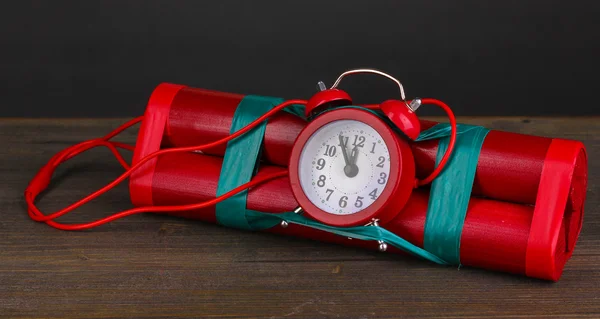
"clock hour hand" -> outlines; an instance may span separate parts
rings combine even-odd
[[[350,156],[350,160],[352,165],[356,166],[358,154],[359,153],[358,148],[358,146],[355,146],[352,150]]]

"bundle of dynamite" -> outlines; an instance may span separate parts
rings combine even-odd
[[[555,281],[559,279],[566,262],[571,256],[582,225],[587,178],[587,160],[584,145],[578,141],[534,136],[491,130],[482,144],[460,239],[460,264],[470,266],[519,274]],[[143,120],[135,149],[133,163],[161,149],[205,144],[229,136],[235,112],[244,96],[170,84],[160,84],[150,98]],[[223,158],[227,145],[223,144],[200,152],[170,153],[155,157],[132,173],[130,181],[131,201],[139,207],[189,204],[215,199],[222,168]],[[281,171],[286,171],[295,140],[308,123],[306,119],[288,112],[278,112],[268,120],[264,133],[260,163],[254,178]],[[429,189],[425,187],[413,191],[404,207],[393,219],[385,224],[385,229],[420,247],[424,247],[424,236],[429,200]],[[247,191],[246,209],[275,214],[291,211],[298,207],[287,176],[260,184]],[[264,231],[378,250],[377,241],[351,240],[344,236],[298,224],[282,225],[278,224]],[[439,141],[435,140],[409,143],[414,159],[417,177],[425,177],[434,170]],[[207,206],[199,209],[169,212],[174,215],[215,223],[217,219],[214,206]],[[420,127],[428,129],[437,123],[421,120]],[[388,252],[402,252],[391,246]]]

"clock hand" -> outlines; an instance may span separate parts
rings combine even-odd
[[[357,167],[351,163],[351,160],[348,155],[347,150],[347,149],[344,144],[344,139],[342,134],[340,133],[339,137],[340,143],[340,147],[341,147],[345,163],[344,169],[344,173],[346,176],[351,178],[357,175],[358,171]]]
[[[350,177],[354,177],[358,174],[359,170],[358,166],[356,164],[359,151],[358,150],[357,146],[356,146],[352,149],[351,153],[350,164],[345,166],[345,170],[346,176]]]
[[[347,168],[350,164],[351,166],[350,160],[348,156],[347,150],[344,144],[344,141],[343,136],[340,132],[339,139],[340,143],[340,147],[341,147],[345,163],[346,164],[344,169],[346,173],[346,166]],[[348,175],[347,173],[346,175]]]
[[[352,165],[356,165],[358,154],[358,146],[356,146],[352,149],[351,154],[351,159]]]

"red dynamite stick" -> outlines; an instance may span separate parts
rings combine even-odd
[[[507,201],[530,204],[535,203],[543,165],[552,139],[548,138],[493,130],[487,136],[482,147],[472,194]],[[204,144],[228,136],[234,111],[244,95],[218,92],[184,87],[173,98],[165,125],[166,129],[162,142],[163,147],[188,146]],[[305,121],[289,113],[281,112],[269,121],[265,132],[263,157],[268,163],[287,167],[293,143],[300,132],[306,125]],[[411,143],[415,158],[417,178],[424,178],[434,170],[438,141]],[[205,152],[209,154],[222,156],[225,151],[225,145]],[[160,86],[154,91],[153,96],[161,96],[168,92],[168,87]],[[422,121],[421,125],[424,130],[432,126],[436,122]],[[153,113],[153,107],[150,103],[147,113]]]
[[[535,207],[531,206],[487,199],[471,198],[461,239],[460,256],[462,265],[519,274],[527,274],[526,263],[526,255]],[[215,197],[222,162],[222,158],[198,154],[182,153],[184,154],[168,154],[160,157],[157,161],[153,180],[152,189],[155,205],[188,204],[208,200]],[[412,195],[404,209],[390,222],[383,227],[421,247],[423,246],[423,233],[428,203],[428,192],[423,190],[417,190]],[[249,191],[246,208],[271,213],[290,211],[297,207],[287,178],[280,178],[257,186]],[[571,223],[565,222],[560,226],[559,239],[553,243],[550,238],[546,238],[545,246],[556,246],[551,258],[544,267],[553,271],[539,274],[535,277],[557,281],[572,250],[568,248],[569,235]],[[286,235],[290,235],[346,245],[377,249],[379,245],[375,242],[355,240],[298,225],[291,225],[287,228],[275,227],[266,231]],[[192,211],[172,213],[177,216],[216,223],[214,207]],[[280,167],[263,165],[256,176],[260,176],[285,169]],[[566,213],[565,218],[578,218],[571,211]],[[399,250],[389,249],[395,253]]]
[[[200,145],[220,139],[229,135],[233,116],[237,106],[244,96],[238,94],[226,93],[186,87],[180,90],[174,97],[170,107],[163,142],[163,146],[167,147]],[[263,157],[267,162],[287,167],[292,146],[295,139],[306,124],[305,120],[286,112],[280,112],[269,120],[265,132]],[[208,154],[223,156],[227,145],[223,145],[204,151]],[[160,85],[153,95],[161,95],[162,91]]]

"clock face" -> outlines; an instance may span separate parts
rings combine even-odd
[[[388,147],[380,134],[370,126],[358,120],[337,120],[328,123],[318,129],[309,137],[300,154],[298,174],[301,187],[307,198],[318,208],[328,213],[336,215],[349,215],[362,211],[374,203],[386,187],[390,173],[390,156]]]

